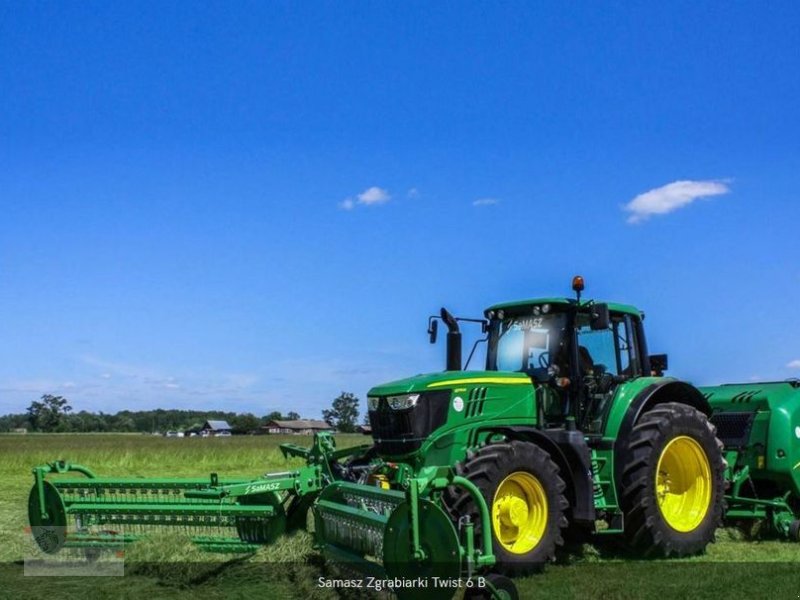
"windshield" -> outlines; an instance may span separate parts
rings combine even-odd
[[[552,364],[566,363],[566,358],[564,332],[566,328],[566,313],[553,312],[548,314],[525,316],[517,316],[494,320],[491,325],[487,369],[505,371],[531,372],[537,369],[546,369]]]

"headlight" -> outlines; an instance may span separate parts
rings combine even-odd
[[[406,394],[408,395],[392,396],[388,397],[387,400],[390,407],[395,410],[400,410],[409,409],[415,406],[420,396],[419,394]]]
[[[368,410],[373,411],[377,410],[379,403],[379,397],[368,397],[367,402],[368,406]]]

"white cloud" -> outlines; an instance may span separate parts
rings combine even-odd
[[[711,180],[703,181],[679,180],[637,195],[634,199],[624,206],[624,210],[631,213],[626,222],[633,224],[641,222],[655,215],[666,214],[685,206],[700,198],[725,194],[731,191],[724,181]]]
[[[786,366],[787,368],[792,369],[800,369],[800,359],[796,359],[789,362]]]
[[[387,190],[376,186],[374,186],[357,195],[357,199],[358,203],[366,205],[372,205],[381,204],[389,201],[391,197]]]
[[[354,197],[347,197],[339,203],[339,208],[348,211],[353,210],[357,204],[368,206],[383,204],[390,200],[391,196],[387,190],[376,186],[368,188]]]
[[[499,199],[495,198],[483,198],[472,201],[472,206],[486,206],[495,205],[499,203]]]
[[[418,198],[419,196],[419,190],[415,187],[413,187],[409,189],[407,193],[407,197],[411,199]]]

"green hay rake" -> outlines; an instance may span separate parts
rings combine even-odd
[[[337,452],[332,437],[320,435],[311,450],[287,444],[282,446],[284,456],[304,456],[309,465],[293,471],[271,474],[255,480],[223,480],[213,473],[206,479],[122,479],[97,477],[89,468],[59,460],[33,468],[34,484],[29,497],[29,518],[33,534],[44,551],[56,551],[61,547],[93,548],[120,547],[158,529],[182,530],[201,548],[217,552],[248,552],[273,541],[288,530],[305,523],[305,514],[301,523],[298,518],[303,507],[307,510],[315,495],[332,476],[330,465],[338,458],[364,449],[356,448]],[[68,476],[77,473],[83,477]]]
[[[155,530],[182,531],[201,549],[216,552],[252,552],[288,532],[305,526],[309,509],[313,510],[315,546],[346,570],[351,569],[397,583],[418,578],[452,582],[490,567],[495,563],[489,536],[478,548],[473,524],[468,517],[456,526],[437,500],[447,488],[460,487],[480,505],[483,527],[489,526],[488,508],[478,489],[469,481],[445,467],[423,469],[413,477],[407,476],[402,491],[387,489],[383,479],[374,484],[357,483],[360,474],[376,465],[340,464],[340,460],[366,452],[368,445],[336,450],[334,438],[328,433],[317,433],[310,449],[284,443],[281,447],[284,456],[305,457],[307,465],[292,471],[270,474],[254,480],[222,480],[214,473],[207,479],[115,479],[98,477],[85,466],[58,461],[33,468],[34,484],[29,497],[29,518],[34,538],[44,552],[54,553],[63,548],[83,548],[89,558],[101,549],[120,550]],[[436,596],[435,585],[430,592],[414,588],[415,597]]]

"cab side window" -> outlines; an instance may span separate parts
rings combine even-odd
[[[582,370],[586,370],[585,363],[589,362],[591,370],[597,375],[602,372],[606,372],[616,376],[629,376],[638,375],[640,371],[636,348],[635,328],[630,317],[626,315],[612,315],[611,325],[608,329],[598,330],[593,330],[587,325],[581,327],[578,331],[579,354],[582,361]]]
[[[579,358],[581,362],[581,369],[585,375],[587,370],[592,370],[596,372],[603,369],[607,372],[617,374],[617,361],[614,343],[614,333],[612,329],[598,330],[592,330],[588,327],[579,329]],[[590,360],[592,365],[585,365]]]

